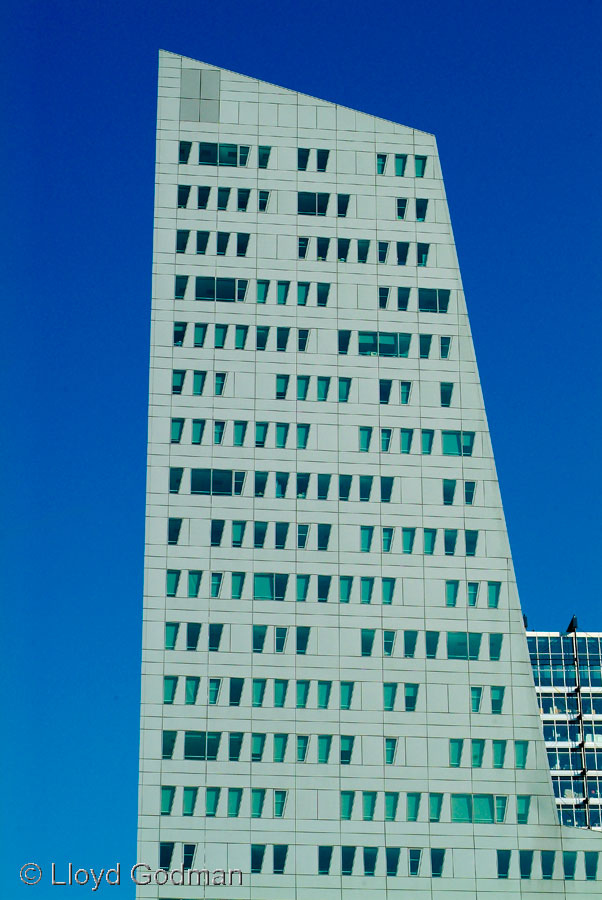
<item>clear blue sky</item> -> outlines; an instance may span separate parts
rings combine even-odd
[[[5,734],[3,745],[6,897],[57,898],[46,877],[36,888],[19,885],[17,869],[28,861],[99,868],[135,862],[139,678],[157,50],[164,48],[437,134],[524,610],[535,628],[564,628],[575,610],[583,628],[602,630],[600,594],[600,210],[601,8],[598,2],[543,0],[349,3],[321,2],[237,3],[22,0],[6,10],[1,66],[4,90],[3,199],[7,208],[2,249],[6,252],[3,417],[6,437],[2,445],[6,522],[3,534]],[[134,897],[128,881],[110,896]]]

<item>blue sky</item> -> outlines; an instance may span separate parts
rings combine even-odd
[[[523,606],[533,628],[564,628],[575,611],[585,629],[602,630],[599,594],[600,520],[600,298],[598,262],[600,243],[600,5],[595,2],[399,2],[374,5],[306,2],[208,4],[204,2],[22,0],[5,10],[2,71],[4,92],[3,194],[11,210],[3,231],[6,255],[3,405],[7,439],[2,444],[6,522],[2,539],[6,637],[3,656],[7,727],[2,749],[7,830],[2,843],[10,895],[44,900],[57,894],[47,881],[48,864],[128,868],[135,860],[135,841],[147,389],[157,52],[161,47],[432,132],[438,139]],[[47,870],[37,888],[19,884],[17,870],[33,860]],[[133,886],[125,880],[118,896],[133,897]]]

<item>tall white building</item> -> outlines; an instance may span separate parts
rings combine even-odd
[[[435,138],[431,135],[167,52],[160,55],[149,435],[139,860],[160,873],[138,891],[141,897],[313,900],[434,897],[600,897],[599,836],[559,825]],[[242,871],[242,886],[178,886],[191,870]]]

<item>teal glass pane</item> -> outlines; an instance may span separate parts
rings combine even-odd
[[[442,431],[442,451],[444,455],[450,455],[457,456],[461,455],[461,433],[458,431]]]
[[[499,602],[501,587],[501,582],[488,582],[488,608],[492,608],[497,609],[499,606]]]
[[[504,686],[491,686],[491,710],[492,714],[501,714],[502,712],[505,690]]]
[[[487,794],[475,794],[473,798],[473,814],[475,823],[484,824],[491,824],[494,820],[494,802],[493,795]]]
[[[472,822],[472,798],[470,794],[451,794],[451,822],[465,823]]]
[[[216,817],[219,800],[220,792],[220,787],[208,787],[206,790],[206,808],[205,815],[208,817]]]
[[[401,447],[401,453],[407,454],[411,452],[411,448],[413,435],[413,429],[402,428],[400,431]]]
[[[514,742],[515,746],[515,767],[518,769],[525,769],[527,763],[529,742],[521,740]]]
[[[318,709],[328,709],[332,686],[332,681],[318,681]]]
[[[509,875],[509,871],[511,858],[511,850],[501,850],[497,849],[497,874],[499,879],[507,879]]]
[[[342,820],[349,820],[352,814],[355,794],[355,791],[341,791],[340,796],[340,816]]]
[[[395,702],[397,690],[397,683],[383,683],[383,695],[384,711],[393,711],[395,706]]]
[[[439,631],[425,631],[425,639],[426,657],[431,659],[436,658],[439,636]]]
[[[562,857],[563,861],[563,872],[565,880],[574,880],[575,876],[577,855],[577,851],[563,851]]]
[[[385,821],[395,821],[396,819],[399,799],[399,792],[385,792]]]
[[[415,536],[416,528],[402,528],[402,552],[406,554],[410,554],[413,552],[413,548]]]
[[[429,793],[429,822],[440,822],[443,798],[443,794],[439,793]]]
[[[504,766],[507,741],[505,740],[493,740],[492,744],[493,760],[493,768],[503,768]]]
[[[423,429],[421,432],[421,450],[422,454],[426,455],[430,455],[432,453],[432,449],[434,436],[434,431],[429,429]]]
[[[182,815],[187,816],[192,816],[194,813],[198,792],[198,787],[183,787],[182,808]]]
[[[477,548],[479,531],[474,530],[465,530],[466,556],[475,556]]]
[[[415,155],[415,177],[424,177],[426,169],[427,157],[423,156]]]
[[[468,582],[467,587],[467,601],[469,607],[475,607],[477,604],[479,588],[479,582]]]
[[[481,768],[483,764],[484,751],[485,747],[485,741],[482,739],[472,739],[471,744],[471,763],[473,768]]]
[[[407,154],[395,154],[395,175],[399,177],[404,177],[405,171],[407,160]]]
[[[404,658],[414,658],[417,640],[418,632],[414,630],[404,630]]]
[[[542,879],[548,880],[553,879],[555,858],[555,850],[541,850],[541,865]]]
[[[416,710],[418,696],[419,686],[418,684],[406,683],[404,687],[405,711],[412,712]]]
[[[180,578],[181,572],[180,570],[167,570],[166,575],[166,593],[168,597],[172,597],[176,596],[178,586]]]
[[[500,661],[503,639],[503,634],[499,633],[491,633],[489,636],[489,657],[491,661]]]
[[[424,528],[424,555],[433,555],[435,550],[437,530],[435,529],[428,529]]]
[[[187,676],[185,683],[185,704],[192,705],[196,703],[197,696],[200,682],[200,678],[195,676]]]
[[[526,824],[528,821],[531,798],[531,795],[518,795],[516,800],[517,804],[517,824]]]
[[[478,686],[474,686],[470,688],[471,694],[471,713],[478,713],[480,712],[482,697],[483,688]]]
[[[252,789],[251,794],[251,818],[257,818],[261,817],[265,799],[265,789]]]
[[[232,599],[240,599],[242,595],[245,577],[245,573],[239,572],[232,572]]]
[[[459,589],[459,581],[453,580],[448,580],[445,584],[445,602],[447,607],[456,607]]]
[[[395,578],[383,578],[381,583],[382,591],[382,605],[388,605],[392,604],[395,584]]]
[[[450,767],[458,767],[461,765],[461,761],[464,741],[462,739],[449,739],[449,763]]]
[[[228,788],[227,813],[228,817],[238,817],[242,799],[242,789],[238,788]]]
[[[502,823],[505,821],[508,798],[505,796],[495,796],[495,819],[496,823]]]
[[[286,305],[288,296],[290,286],[290,282],[286,281],[278,281],[277,286],[277,305]]]
[[[179,628],[179,623],[167,622],[165,625],[165,649],[171,650],[175,648]]]
[[[406,813],[407,821],[414,822],[418,820],[419,810],[420,806],[421,794],[414,792],[408,792],[406,796]]]
[[[456,485],[456,479],[443,479],[442,485],[443,487],[443,505],[453,505],[455,493]]]

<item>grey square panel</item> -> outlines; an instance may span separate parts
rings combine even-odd
[[[201,78],[201,71],[198,69],[182,69],[181,76],[181,97],[188,99],[196,99],[200,98]]]
[[[180,104],[180,119],[183,121],[189,121],[198,122],[200,119],[200,100],[196,99],[181,99]]]
[[[200,100],[200,121],[204,122],[217,123],[219,120],[219,101],[215,100]]]
[[[201,89],[201,98],[211,100],[219,100],[220,84],[220,72],[212,70],[202,70]]]

